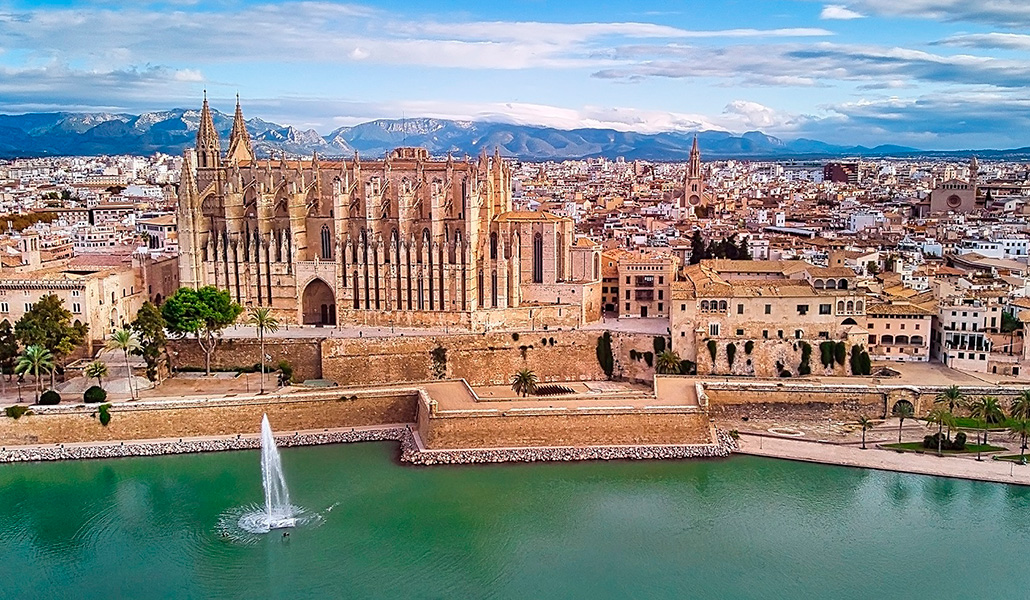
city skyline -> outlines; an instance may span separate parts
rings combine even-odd
[[[567,2],[557,6],[532,1],[473,6],[451,2],[435,3],[430,12],[412,2],[343,4],[326,2],[242,3],[155,2],[140,5],[115,1],[96,6],[75,2],[10,2],[0,12],[0,31],[6,41],[0,53],[0,112],[11,113],[55,110],[133,112],[197,106],[204,88],[217,108],[229,109],[237,91],[244,97],[249,115],[328,133],[331,129],[378,118],[426,117],[506,122],[562,128],[594,127],[646,133],[714,129],[739,133],[756,130],[786,139],[805,137],[840,144],[902,144],[926,149],[1009,148],[1030,145],[1024,132],[1030,119],[1030,71],[1024,61],[1030,49],[1030,36],[1020,33],[1030,22],[1030,5],[1001,0],[983,6],[962,0],[791,2],[682,3],[670,11],[617,3]]]

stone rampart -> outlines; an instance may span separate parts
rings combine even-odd
[[[715,443],[715,433],[707,415],[697,411],[650,410],[618,410],[606,409],[592,410],[539,409],[522,411],[509,410],[505,413],[494,410],[464,411],[441,411],[428,418],[419,418],[420,435],[428,449],[497,448],[547,446],[577,447],[588,446],[643,445],[690,445]]]
[[[33,407],[33,413],[17,419],[0,417],[0,445],[46,444],[231,435],[256,432],[265,413],[276,431],[290,431],[414,422],[417,391],[384,391],[320,393],[316,395],[262,396],[247,399],[163,401],[113,404],[110,409],[111,421],[106,427],[99,423],[96,406],[89,405],[46,407]]]
[[[518,369],[529,368],[535,372],[540,382],[606,380],[596,357],[597,338],[604,332],[582,330],[529,332],[390,337],[386,338],[339,338],[322,340],[322,372],[324,377],[345,385],[364,385],[464,378],[472,385],[507,384]],[[651,350],[652,335],[613,332],[613,351],[624,378],[650,381],[654,370],[643,361],[630,359],[630,349]]]

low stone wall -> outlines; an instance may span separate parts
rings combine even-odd
[[[294,370],[294,379],[298,381],[322,378],[321,348],[320,339],[300,338],[277,338],[266,338],[265,353],[271,357],[266,364],[275,365],[282,360],[289,362]],[[261,361],[260,342],[256,339],[245,339],[231,338],[221,340],[212,356],[212,367],[218,369],[252,366]],[[204,354],[195,339],[190,338],[168,340],[168,349],[174,367],[185,367],[204,368]]]
[[[466,412],[452,411],[436,413],[428,419],[419,419],[420,435],[428,449],[508,448],[540,446],[581,447],[590,446],[693,445],[714,443],[714,430],[707,415],[697,412],[679,411],[631,410],[571,410],[506,413],[488,411]]]
[[[111,406],[111,421],[107,427],[100,425],[94,406],[32,407],[33,414],[16,419],[0,417],[0,446],[47,444],[234,435],[258,430],[263,414],[267,414],[274,430],[303,430],[405,423],[414,422],[417,391],[407,391],[336,392],[313,395],[269,396],[235,400],[120,403]]]
[[[854,419],[861,416],[883,417],[886,404],[885,393],[875,387],[858,385],[852,386],[830,386],[788,384],[756,381],[738,384],[706,383],[705,390],[709,403],[709,409],[713,416],[724,417],[796,415],[803,416],[823,416],[841,420]]]

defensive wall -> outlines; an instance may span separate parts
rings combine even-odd
[[[195,399],[151,401],[112,404],[110,408],[111,420],[107,426],[100,425],[96,405],[32,406],[32,413],[18,418],[0,418],[0,445],[47,444],[235,435],[257,431],[263,414],[267,414],[277,431],[290,431],[403,423],[414,422],[417,390],[376,390],[305,394],[256,396],[237,399]]]
[[[437,336],[407,336],[340,338],[267,338],[264,352],[271,356],[270,365],[286,359],[293,367],[296,380],[326,378],[345,386],[355,386],[463,378],[474,385],[507,383],[515,372],[524,368],[533,369],[541,382],[603,380],[607,378],[599,365],[596,352],[597,342],[603,330],[537,330],[533,331],[448,334]],[[612,332],[612,350],[616,365],[615,374],[625,380],[650,382],[654,373],[654,336],[649,334]],[[251,366],[260,361],[260,345],[257,339],[222,339],[212,356],[212,367],[218,369]],[[174,367],[204,368],[204,355],[194,338],[170,341],[169,349]]]

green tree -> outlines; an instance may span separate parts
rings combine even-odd
[[[1010,415],[1013,419],[1022,420],[1030,420],[1030,390],[1023,390],[1012,402],[1010,406]]]
[[[85,341],[88,330],[87,326],[78,321],[72,322],[72,315],[63,305],[63,301],[55,295],[51,294],[43,297],[30,308],[15,325],[15,333],[18,340],[24,346],[40,346],[49,351],[55,364],[60,363],[80,345]],[[55,368],[50,370],[51,388],[55,385],[54,376]]]
[[[902,430],[905,418],[914,418],[914,409],[911,403],[904,401],[899,401],[894,406],[891,414],[899,419],[899,424],[898,443],[901,443],[902,439]]]
[[[664,351],[657,355],[655,364],[657,372],[661,374],[676,374],[680,373],[681,365],[681,360],[678,354],[670,349]]]
[[[938,430],[937,435],[938,455],[942,455],[943,430],[946,425],[949,431],[955,425],[955,416],[945,407],[944,403],[939,403],[934,406],[926,416],[926,420],[929,426],[936,425]],[[950,441],[950,434],[948,438]]]
[[[957,408],[965,407],[966,403],[966,399],[958,385],[953,385],[940,392],[935,398],[934,403],[943,406],[947,406],[947,412],[954,415]],[[948,424],[947,436],[950,441],[950,436],[952,425]]]
[[[512,390],[524,397],[535,391],[537,382],[537,376],[531,369],[522,368],[513,376],[511,384]]]
[[[276,332],[279,327],[279,322],[271,312],[271,308],[267,307],[258,307],[251,310],[250,314],[246,320],[246,324],[253,326],[257,329],[260,347],[260,362],[261,366],[260,377],[260,393],[265,394],[264,384],[265,366],[265,350],[264,335],[266,331],[272,333]]]
[[[1011,436],[1020,440],[1020,453],[1021,461],[1025,461],[1025,452],[1028,447],[1027,441],[1030,436],[1030,419],[1024,418],[1020,418],[1011,420],[1009,427],[1009,432]]]
[[[131,400],[136,397],[132,383],[133,374],[129,359],[130,353],[134,354],[139,352],[141,348],[137,334],[128,327],[115,331],[108,340],[105,347],[110,350],[119,350],[123,352],[127,374],[128,383]]]
[[[136,353],[145,360],[147,366],[146,375],[150,381],[159,381],[159,368],[163,358],[167,361],[166,346],[167,340],[165,320],[160,309],[148,300],[142,306],[130,326],[137,335],[140,345],[140,350]]]
[[[858,423],[861,429],[862,435],[861,449],[866,449],[866,433],[873,428],[874,425],[872,420],[867,417],[863,416],[859,418]]]
[[[697,264],[706,258],[708,258],[704,240],[701,234],[700,230],[695,229],[691,239],[691,251],[690,264]]]
[[[1000,406],[998,398],[993,396],[984,396],[970,404],[970,413],[972,417],[980,422],[982,434],[982,445],[988,444],[988,436],[987,432],[990,424],[1003,423],[1005,416]],[[978,448],[977,459],[981,460],[981,453]]]
[[[96,379],[98,386],[102,388],[102,378],[108,376],[109,371],[107,365],[103,362],[98,360],[90,363],[83,369],[83,375],[87,377],[87,379]]]
[[[180,288],[162,304],[161,310],[169,332],[180,337],[190,335],[194,335],[205,356],[205,371],[208,376],[211,372],[210,363],[221,333],[224,329],[236,321],[243,309],[240,305],[232,301],[228,292],[219,290],[211,285],[197,289],[189,288]]]
[[[19,374],[31,374],[35,377],[36,391],[35,397],[37,404],[42,390],[41,379],[41,373],[52,372],[55,366],[53,354],[47,349],[40,345],[31,345],[26,347],[22,354],[19,357],[14,371]]]
[[[6,384],[13,372],[15,362],[19,354],[19,348],[17,339],[13,328],[8,320],[4,319],[0,324],[0,389],[2,389],[2,393],[6,394]]]

